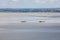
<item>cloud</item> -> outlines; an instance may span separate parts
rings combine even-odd
[[[15,2],[19,0],[12,0],[10,1],[15,1]]]
[[[34,0],[36,4],[37,3],[46,3],[48,1],[44,0]]]
[[[47,4],[48,1],[48,5],[50,3],[54,3],[57,2],[57,4],[59,0],[33,0],[37,3],[42,3],[40,4],[45,3]]]
[[[15,8],[35,8],[48,7],[60,7],[60,1],[58,0],[0,0],[0,8],[5,8],[3,7],[8,8],[6,7],[10,8],[8,7]]]

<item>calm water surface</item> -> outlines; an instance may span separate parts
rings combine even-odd
[[[18,24],[14,24],[2,25],[4,26],[0,25],[0,29],[1,28],[6,30],[0,30],[0,40],[60,40],[60,23],[56,24],[57,23],[48,23],[50,24],[46,23],[22,23]]]

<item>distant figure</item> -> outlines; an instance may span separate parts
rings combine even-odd
[[[20,22],[25,23],[27,22],[24,20]]]
[[[39,21],[39,23],[44,23],[46,21]]]

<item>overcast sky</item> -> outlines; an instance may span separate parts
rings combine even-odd
[[[0,8],[59,8],[60,6],[60,0],[0,0]]]

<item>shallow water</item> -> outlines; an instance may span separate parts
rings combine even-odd
[[[60,23],[59,21],[60,21],[60,13],[6,13],[2,12],[4,13],[0,13],[0,40],[60,40]],[[39,21],[37,24],[36,20],[41,20],[39,19],[49,20],[47,21],[52,20],[53,20],[54,22],[53,23],[39,23]],[[20,23],[20,20],[28,20],[26,21],[30,20],[32,22]],[[57,21],[58,21],[59,23],[54,23],[55,22]],[[53,18],[53,16],[54,16],[54,17]],[[57,20],[55,21],[54,21],[55,20]],[[33,22],[34,21],[36,22]]]
[[[60,26],[58,22],[58,24],[54,23],[50,24],[52,23],[47,24],[49,23],[39,23],[41,24],[37,23],[22,23],[18,24],[12,24],[4,25],[2,26],[1,24],[0,28],[4,28],[6,30],[0,30],[0,40],[60,40]]]

